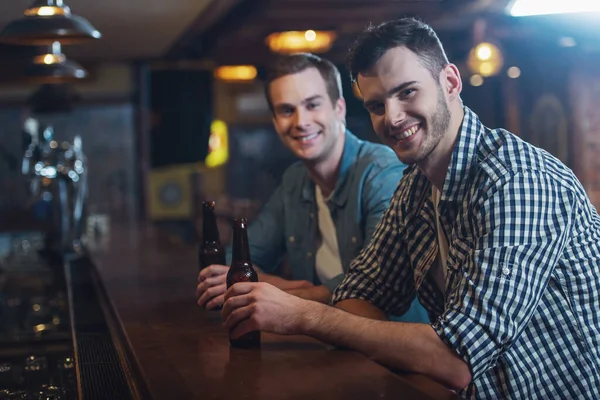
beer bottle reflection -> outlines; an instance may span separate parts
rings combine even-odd
[[[199,251],[199,268],[201,270],[213,264],[226,265],[225,251],[220,242],[215,211],[215,201],[207,201],[202,203],[203,207],[202,233],[203,235],[202,242]]]
[[[247,220],[243,218],[239,219],[235,219],[233,225],[233,247],[232,262],[226,278],[226,282],[228,290],[234,284],[240,282],[258,282],[258,276],[252,265],[250,254],[247,230]],[[248,348],[260,346],[260,331],[252,331],[237,339],[230,338],[230,342],[231,346],[236,347]]]

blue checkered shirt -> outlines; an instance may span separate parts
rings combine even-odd
[[[345,279],[335,292],[332,303],[347,299],[365,299],[389,314],[402,315],[416,295],[429,313],[432,327],[446,345],[457,353],[470,367],[473,379],[459,394],[464,398],[503,399],[600,399],[600,218],[574,174],[557,159],[504,130],[491,130],[483,126],[475,114],[465,106],[465,115],[444,183],[438,208],[441,226],[448,240],[449,248],[444,293],[440,290],[429,270],[438,253],[435,214],[431,197],[431,184],[417,167],[410,167],[400,182],[390,206],[382,217],[371,242],[353,262]]]

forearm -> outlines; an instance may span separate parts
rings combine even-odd
[[[372,304],[366,301],[358,299],[350,299],[339,302],[334,306],[340,309],[353,314],[367,318],[385,321],[388,319],[384,313],[378,308]]]
[[[305,281],[290,280],[274,275],[263,272],[259,268],[255,266],[259,281],[268,283],[280,289],[284,290],[288,290],[297,289],[297,288],[307,286],[309,283]]]
[[[469,366],[442,342],[430,325],[382,321],[365,318],[350,314],[340,309],[314,303],[305,303],[305,308],[300,317],[300,333],[312,336],[322,341],[338,346],[354,349],[387,366],[403,370],[424,374],[452,389],[461,389],[471,381]]]
[[[331,297],[331,293],[326,286],[320,285],[306,288],[302,288],[294,289],[287,290],[287,292],[298,297],[308,300],[310,300],[326,304],[328,304]]]

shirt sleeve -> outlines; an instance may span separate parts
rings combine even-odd
[[[248,237],[250,248],[252,263],[260,268],[263,272],[270,273],[275,272],[285,255],[285,248],[283,227],[284,215],[283,189],[280,185],[272,195],[269,200],[261,210],[254,221],[253,220],[248,229]],[[231,255],[232,249],[229,245],[227,248],[227,259],[231,264]]]
[[[516,174],[504,182],[500,182],[480,197],[467,219],[470,226],[462,226],[473,233],[471,248],[462,263],[447,263],[452,275],[446,302],[446,310],[432,326],[441,339],[470,365],[474,381],[495,365],[500,355],[518,340],[538,306],[567,240],[572,218],[571,201],[572,195],[546,174],[528,172]]]
[[[399,191],[397,189],[390,206],[384,213],[376,228],[371,241],[352,262],[347,275],[335,291],[332,297],[331,304],[333,305],[343,300],[358,299],[368,301],[388,314],[403,315],[410,307],[411,303],[415,296],[413,272],[408,263],[406,245],[400,238],[400,229],[397,211],[399,204]]]

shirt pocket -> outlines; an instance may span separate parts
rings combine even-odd
[[[472,247],[467,242],[460,238],[454,237],[449,245],[448,250],[448,256],[446,266],[446,277],[445,279],[446,293],[452,293],[456,287],[456,286],[462,277],[462,273],[465,263],[472,253],[473,251]]]

